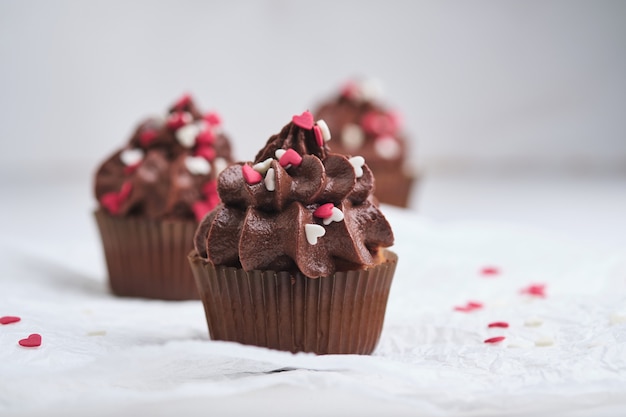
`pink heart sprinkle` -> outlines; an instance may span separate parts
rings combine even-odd
[[[121,202],[125,201],[129,196],[132,190],[133,186],[131,182],[127,181],[123,183],[118,196]]]
[[[25,347],[31,348],[32,347],[37,347],[41,345],[42,339],[41,335],[34,333],[35,334],[30,334],[27,338],[19,340],[19,345]]]
[[[246,164],[242,165],[242,173],[245,180],[247,184],[252,185],[253,185],[257,184],[261,182],[263,178],[261,174],[253,169],[252,167]]]
[[[121,205],[129,196],[132,190],[132,184],[129,180],[123,183],[121,188],[119,192],[112,192],[106,193],[100,197],[100,201],[101,205],[109,211],[112,215],[118,215],[121,209]]]
[[[305,111],[300,115],[294,115],[292,118],[292,122],[296,125],[304,129],[305,129],[309,130],[313,128],[314,124],[314,120],[313,116],[309,111]]]
[[[191,95],[189,94],[184,94],[184,95],[180,97],[178,101],[175,103],[173,107],[177,110],[183,110],[183,108],[190,104],[191,100]]]
[[[483,267],[480,272],[483,276],[493,276],[501,274],[499,268],[491,266],[485,266],[487,267]]]
[[[284,168],[290,165],[295,167],[299,166],[302,162],[303,157],[296,152],[292,148],[286,150],[286,152],[280,157],[279,161],[280,165]]]
[[[509,326],[510,325],[506,322],[493,322],[488,324],[488,328],[508,328]]]
[[[546,297],[545,290],[546,285],[544,284],[533,284],[526,287],[519,291],[523,294],[531,295],[532,296],[544,298]]]
[[[131,165],[125,166],[124,169],[124,174],[126,175],[130,175],[134,173],[138,168],[141,164],[141,161]]]
[[[489,338],[485,340],[484,339],[484,343],[492,344],[501,342],[502,341],[506,339],[506,337],[504,336],[497,336],[495,337]]]
[[[329,218],[332,216],[332,211],[334,207],[333,203],[325,203],[327,204],[320,205],[313,213],[314,216],[320,218],[324,219]]]
[[[478,309],[481,309],[483,306],[483,304],[479,302],[473,301],[468,301],[465,306],[455,306],[453,310],[461,312],[466,312],[468,313]]]
[[[4,317],[0,317],[0,323],[1,325],[5,325],[18,322],[22,319],[21,318],[17,316],[2,316]]]
[[[196,143],[199,145],[204,145],[206,146],[213,145],[215,141],[215,135],[212,131],[211,129],[205,129],[197,135],[196,139]]]
[[[197,221],[200,222],[205,216],[208,213],[216,206],[211,204],[211,202],[205,201],[198,201],[192,204],[192,210]]]
[[[194,155],[196,156],[200,156],[204,158],[209,161],[213,161],[216,155],[216,153],[215,149],[209,146],[200,146],[195,150]]]
[[[209,125],[213,126],[217,126],[221,124],[221,117],[216,113],[214,112],[210,112],[204,115],[204,119]]]
[[[483,307],[483,304],[479,302],[473,301],[469,301],[467,304],[468,307],[476,309],[479,309]]]
[[[142,132],[141,132],[139,137],[139,141],[141,145],[141,146],[146,147],[157,138],[158,134],[159,133],[155,130],[146,130]]]
[[[349,99],[353,99],[357,97],[359,89],[358,84],[357,86],[355,82],[350,81],[345,84],[341,90],[341,96],[345,97]]]
[[[211,196],[215,194],[217,194],[217,181],[213,180],[212,180],[205,183],[202,188],[202,193],[206,196]]]
[[[168,117],[167,122],[167,127],[172,130],[176,130],[186,125],[190,121],[189,118],[188,113],[182,112],[175,112]]]
[[[318,146],[322,147],[324,143],[324,140],[323,135],[319,126],[315,125],[313,128],[317,144],[318,144]]]

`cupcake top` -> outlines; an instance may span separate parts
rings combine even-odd
[[[102,209],[115,216],[140,216],[152,219],[180,219],[199,220],[219,203],[216,176],[232,162],[230,141],[222,131],[221,117],[215,112],[204,113],[200,112],[190,95],[184,95],[169,109],[165,117],[152,117],[140,123],[127,144],[103,162],[97,171],[95,179],[95,195]]]
[[[203,219],[196,233],[195,246],[199,255],[215,265],[240,267],[247,271],[253,270],[298,271],[311,278],[331,275],[337,270],[355,269],[373,265],[378,261],[378,249],[393,245],[393,234],[388,222],[379,210],[373,197],[374,177],[362,156],[349,157],[329,152],[326,142],[330,139],[330,132],[324,120],[315,121],[308,111],[294,117],[278,134],[271,136],[253,162],[239,163],[226,168],[218,178],[218,191],[222,203]]]
[[[407,151],[406,137],[402,132],[402,127],[399,113],[388,109],[382,104],[381,95],[381,88],[375,80],[363,80],[361,81],[350,81],[343,86],[337,95],[319,106],[314,113],[316,117],[324,119],[336,137],[331,147],[334,152],[349,155],[358,154],[364,156],[371,168],[376,173],[383,170],[403,170]]]

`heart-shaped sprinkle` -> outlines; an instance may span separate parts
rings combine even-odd
[[[551,337],[547,336],[540,336],[535,342],[535,346],[540,347],[544,347],[551,346],[554,344],[554,340]]]
[[[357,100],[360,99],[361,94],[360,93],[360,88],[357,83],[353,81],[349,81],[342,87],[341,92],[341,96],[351,99]]]
[[[346,149],[350,151],[354,151],[360,149],[363,144],[364,140],[364,135],[362,129],[358,125],[352,124],[347,124],[342,128],[341,135],[341,143]]]
[[[331,135],[330,130],[326,122],[322,119],[321,119],[316,122],[316,123],[318,127],[319,127],[323,137],[324,141],[328,141],[331,140]]]
[[[216,154],[216,152],[214,148],[209,146],[198,146],[194,152],[195,156],[202,157],[207,160],[211,161],[215,158]]]
[[[180,97],[178,101],[175,103],[173,107],[177,110],[183,110],[184,107],[190,104],[191,100],[191,95],[189,94],[184,94],[184,95]]]
[[[488,328],[508,328],[509,326],[510,325],[506,322],[493,322],[488,324]]]
[[[35,334],[30,334],[27,338],[19,340],[19,345],[25,347],[31,348],[33,347],[37,347],[41,345],[42,339],[41,335],[34,333]]]
[[[267,158],[267,159],[254,165],[253,168],[256,171],[262,174],[266,173],[270,167],[273,160],[273,158]]]
[[[1,325],[5,325],[15,323],[20,321],[21,319],[20,317],[16,316],[2,316],[4,317],[0,317],[0,323]]]
[[[394,136],[397,130],[396,119],[391,114],[385,113],[380,113],[375,111],[371,111],[362,116],[361,123],[363,129],[373,135],[380,136]]]
[[[307,240],[310,245],[316,245],[318,238],[324,236],[326,232],[323,226],[315,224],[305,224],[305,232]]]
[[[146,147],[157,138],[158,134],[157,130],[149,129],[141,132],[139,136],[139,141],[141,145],[141,146]]]
[[[174,130],[178,129],[190,123],[193,119],[190,113],[186,112],[175,112],[168,116],[166,124],[169,129]]]
[[[481,309],[483,306],[483,304],[479,302],[473,301],[468,301],[465,306],[458,306],[454,307],[455,312],[456,311],[463,312],[467,312],[468,313],[478,309]]]
[[[263,178],[261,174],[253,169],[252,167],[246,164],[242,165],[242,172],[244,179],[248,185],[253,185],[257,184],[261,182]]]
[[[284,149],[278,149],[275,151],[275,155],[276,159],[280,160],[280,159],[286,152],[286,150]]]
[[[214,144],[215,140],[215,136],[214,132],[210,129],[205,129],[201,131],[200,131],[196,137],[195,139],[197,144],[199,145],[206,146],[210,146]]]
[[[219,157],[221,158],[216,158],[213,162],[215,170],[217,175],[222,172],[225,168],[227,168],[229,164],[227,160],[223,158]]]
[[[495,276],[500,274],[500,272],[499,268],[491,266],[485,266],[487,267],[483,267],[480,272],[483,276]]]
[[[365,162],[364,158],[361,156],[355,156],[348,159],[353,168],[355,172],[355,174],[357,178],[361,178],[363,174],[363,170],[362,168]]]
[[[507,338],[504,336],[497,336],[495,337],[489,338],[485,340],[484,339],[484,343],[491,344],[493,344],[501,342]]]
[[[113,215],[116,215],[120,213],[122,203],[128,198],[132,190],[132,184],[130,181],[126,181],[122,186],[119,192],[112,192],[106,193],[100,197],[100,201],[101,205],[106,209]]]
[[[202,201],[197,201],[193,203],[191,207],[195,217],[198,222],[199,222],[204,218],[207,213],[211,211],[214,207],[211,202],[200,200]]]
[[[210,112],[204,115],[204,119],[209,125],[213,126],[217,126],[221,124],[221,118],[218,113],[214,112]]]
[[[301,155],[300,155],[294,150],[290,148],[280,157],[279,162],[282,167],[286,168],[290,166],[294,166],[297,167],[301,164],[303,159]]]
[[[314,216],[318,218],[324,219],[329,218],[332,216],[332,211],[334,207],[333,203],[327,203],[320,205],[313,213]]]
[[[197,175],[208,175],[211,171],[211,166],[209,162],[204,157],[198,156],[187,156],[185,159],[185,164],[187,168],[192,174]]]
[[[368,78],[360,82],[360,89],[361,95],[363,100],[370,101],[375,101],[380,99],[383,94],[383,88],[382,84],[378,79],[374,78]]]
[[[394,138],[390,136],[383,136],[376,139],[374,143],[374,148],[378,155],[385,159],[392,159],[396,158],[400,155],[401,149],[399,142]]]
[[[294,115],[292,118],[292,122],[296,125],[304,129],[308,130],[312,129],[314,124],[314,120],[313,116],[309,111],[305,111],[300,115]]]
[[[544,284],[533,284],[526,287],[519,291],[523,294],[525,294],[536,297],[544,298],[546,297],[545,290],[546,285]]]
[[[323,135],[319,126],[315,125],[313,128],[314,133],[316,140],[317,145],[320,147],[322,147],[324,143]]]
[[[141,164],[141,162],[137,162],[136,164],[132,165],[125,166],[123,171],[126,176],[127,174],[127,176],[132,174],[138,169]]]
[[[136,148],[127,149],[123,150],[120,154],[120,160],[127,166],[131,166],[137,164],[144,158],[144,153],[142,149]]]
[[[269,168],[266,173],[266,175],[264,181],[267,190],[270,191],[274,191],[275,189],[276,184],[275,179],[275,171],[273,168]]]
[[[338,222],[343,221],[344,217],[344,215],[342,211],[338,208],[337,207],[333,207],[332,209],[332,213],[330,217],[324,219],[323,222],[324,225],[328,225],[332,222]]]
[[[176,130],[176,137],[179,143],[186,148],[190,148],[195,145],[197,136],[200,132],[200,128],[195,124],[188,124]]]

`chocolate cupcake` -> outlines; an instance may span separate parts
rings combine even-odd
[[[376,178],[375,196],[383,203],[404,207],[409,205],[412,188],[416,180],[414,169],[407,162],[408,149],[406,136],[402,131],[401,121],[397,112],[388,110],[380,101],[380,87],[372,80],[365,81],[351,81],[344,86],[337,96],[320,105],[314,113],[315,117],[324,119],[333,133],[332,151],[346,155],[363,155]]]
[[[193,245],[193,236],[200,220],[219,203],[216,178],[218,174],[232,162],[230,142],[222,131],[221,119],[217,113],[201,113],[189,95],[185,95],[172,106],[165,117],[148,119],[140,124],[125,147],[117,151],[98,168],[95,178],[95,195],[99,203],[95,215],[102,239],[111,289],[115,295],[174,300],[195,299],[200,298],[186,258]]]
[[[398,257],[386,248],[393,244],[393,232],[373,198],[374,176],[362,157],[348,157],[330,152],[326,144],[331,135],[322,119],[315,122],[310,112],[296,116],[278,134],[271,136],[253,162],[233,164],[218,177],[218,190],[222,203],[202,220],[195,236],[195,249],[189,256],[195,278],[202,297],[211,338],[215,340],[231,341],[294,352],[370,354],[374,350],[381,332],[388,296]]]

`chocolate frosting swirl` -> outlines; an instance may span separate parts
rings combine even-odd
[[[374,180],[372,173],[360,157],[352,158],[330,152],[321,134],[310,113],[305,112],[283,128],[280,133],[273,135],[252,162],[234,164],[222,172],[218,180],[218,190],[222,203],[201,222],[195,237],[195,246],[199,255],[216,265],[241,267],[245,270],[297,270],[312,278],[331,275],[337,270],[354,269],[376,264],[379,248],[393,245],[393,233],[372,195]],[[299,117],[310,118],[310,123],[299,121]]]
[[[202,114],[189,95],[184,95],[169,110],[165,118],[150,118],[139,124],[126,146],[107,158],[98,169],[95,178],[95,195],[103,209],[116,216],[144,216],[151,219],[194,219],[199,220],[219,203],[216,179],[219,172],[232,162],[230,141],[222,131],[220,117],[215,113]]]

